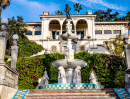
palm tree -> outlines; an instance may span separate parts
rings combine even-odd
[[[10,5],[10,1],[12,0],[0,0],[0,20],[1,22],[1,18],[2,8],[4,11],[7,7],[8,6]]]
[[[77,11],[77,15],[80,11],[80,10],[84,9],[81,7],[83,6],[78,3],[74,3],[76,4],[72,6],[75,8],[74,11]]]
[[[54,12],[58,15],[63,15],[63,12],[59,10],[56,12]]]

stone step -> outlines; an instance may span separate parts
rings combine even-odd
[[[68,94],[60,93],[62,94],[56,93],[58,94],[53,94],[49,93],[51,94],[39,94],[41,95],[37,94],[27,94],[27,96],[49,96],[47,95],[52,96],[57,96],[55,95],[62,96],[68,95],[71,96],[82,96],[80,95],[89,96],[116,96],[116,94],[114,93],[110,94],[112,93],[108,94],[102,94],[98,93],[100,94],[93,93],[95,94],[90,93],[92,94],[79,94],[81,93],[76,94],[72,93],[73,94],[67,93]]]
[[[28,90],[28,92],[22,96],[21,96],[23,91],[24,90],[20,91],[22,93],[18,93],[16,98],[13,99],[17,99],[17,97],[19,97],[22,99],[69,99],[67,98],[72,99],[120,99],[114,90],[114,88],[106,88],[104,89],[32,89]],[[24,98],[21,98],[22,97],[25,96]]]
[[[79,98],[80,97],[74,98],[68,98],[64,97],[66,98],[48,98],[51,99],[121,99],[118,97],[90,97],[92,98],[87,97]],[[40,99],[38,98],[24,98],[27,99]],[[47,98],[39,98],[42,99],[49,99]]]
[[[29,93],[115,93],[115,91],[91,91],[85,90],[87,91],[29,91]]]
[[[57,92],[59,93],[55,92],[29,92],[28,95],[36,95],[34,94],[39,95],[62,95],[60,94],[67,95],[76,95],[77,94],[82,95],[95,94],[115,94],[115,92],[86,92],[88,93],[84,92],[80,92],[82,93],[76,92]]]
[[[54,99],[66,99],[64,98],[68,99],[66,98],[75,99],[73,98],[78,99],[91,99],[89,98],[93,99],[91,98],[96,99],[121,99],[119,97],[115,96],[34,96],[36,97],[32,96],[28,96],[24,99],[35,99],[33,98],[38,99],[47,99],[47,98],[51,99],[49,98]]]
[[[114,91],[114,89],[112,88],[106,88],[104,89],[57,89],[59,90],[53,89],[30,89],[30,92],[76,92],[76,91],[78,92],[82,92],[85,91],[83,92],[88,91],[86,92],[90,91],[94,91],[92,92],[99,91]]]

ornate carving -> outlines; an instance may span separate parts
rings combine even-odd
[[[13,46],[17,46],[17,41],[15,40],[13,40]]]
[[[6,32],[7,28],[6,25],[2,25],[1,27],[0,38],[0,39],[5,38],[7,38],[9,34]]]
[[[14,50],[18,50],[19,47],[16,45],[15,46],[11,46],[11,49]]]

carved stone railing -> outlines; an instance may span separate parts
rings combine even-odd
[[[17,81],[18,83],[18,72],[7,65],[3,63],[4,64],[0,63],[0,85],[8,86],[9,87],[13,88],[18,89],[17,83],[18,85]]]

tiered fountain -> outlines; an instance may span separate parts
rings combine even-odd
[[[77,59],[74,59],[74,50],[72,48],[72,41],[73,39],[77,39],[78,37],[77,35],[71,32],[72,28],[71,20],[72,22],[69,12],[70,9],[67,4],[65,9],[66,13],[66,18],[67,16],[66,23],[66,33],[62,34],[61,37],[62,39],[67,41],[67,46],[65,52],[65,59],[58,60],[52,63],[53,66],[57,68],[58,68],[59,72],[58,79],[58,84],[51,84],[45,85],[38,87],[41,89],[65,89],[63,88],[68,89],[79,89],[100,88],[100,85],[90,84],[86,83],[82,83],[81,77],[81,73],[80,69],[88,65],[87,64],[85,61]]]

